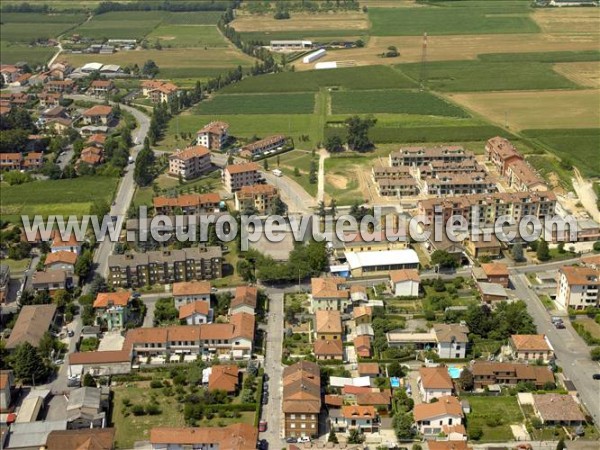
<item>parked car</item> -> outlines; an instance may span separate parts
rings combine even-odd
[[[268,403],[268,396],[263,396],[261,400],[261,404],[263,405],[267,405]]]
[[[563,322],[562,321],[560,322],[556,322],[554,323],[555,327],[555,328],[560,329],[564,329],[566,328]]]
[[[60,365],[64,364],[64,360],[62,359],[57,359],[59,360],[55,360],[54,362],[56,365]]]
[[[72,330],[69,330],[68,333],[68,337],[73,337],[75,334],[76,333]]]
[[[311,441],[310,437],[306,436],[302,436],[297,439],[298,444],[299,443],[307,443]]]
[[[595,380],[600,380],[600,373],[595,373],[597,374],[593,374],[592,378]]]
[[[286,443],[297,443],[297,439],[294,437],[289,437],[286,439]]]
[[[258,428],[259,432],[265,432],[267,429],[267,425],[268,427],[267,421],[261,421],[259,422],[259,426]]]
[[[258,442],[257,448],[260,450],[267,450],[268,448],[268,442],[264,439],[260,440]]]
[[[265,381],[268,381],[269,379],[269,378],[268,374],[265,373],[263,377],[264,382]]]

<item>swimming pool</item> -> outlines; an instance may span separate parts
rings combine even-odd
[[[453,379],[457,379],[459,378],[462,371],[462,368],[449,366],[451,367],[448,367],[448,372],[451,378]]]

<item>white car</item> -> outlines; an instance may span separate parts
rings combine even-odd
[[[311,441],[310,437],[306,436],[302,436],[297,439],[297,443],[309,443]]]

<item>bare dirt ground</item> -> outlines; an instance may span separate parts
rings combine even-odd
[[[369,26],[368,18],[367,14],[360,12],[337,12],[328,14],[316,14],[294,13],[290,19],[284,20],[275,20],[272,15],[259,16],[261,15],[240,14],[231,24],[238,32],[255,32],[306,30],[367,30]]]
[[[574,188],[578,196],[581,203],[593,220],[600,220],[600,212],[597,206],[597,198],[593,188],[593,184],[592,181],[584,180],[578,170],[574,167],[574,172],[575,176],[572,180]]]
[[[515,91],[480,93],[451,94],[447,96],[454,101],[480,114],[493,122],[503,125],[506,117],[509,128],[519,130],[537,128],[592,128],[597,127],[600,120],[600,111],[598,107],[599,90],[556,90],[554,91]]]
[[[326,177],[327,183],[334,187],[336,189],[346,189],[347,187],[348,182],[347,178],[340,175],[328,174]]]
[[[562,75],[580,85],[593,88],[600,89],[600,62],[596,61],[597,62],[583,62],[561,63],[556,64],[552,67],[556,72]]]

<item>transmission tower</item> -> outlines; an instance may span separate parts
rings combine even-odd
[[[421,64],[420,71],[420,89],[425,91],[427,82],[427,33],[424,33],[423,37],[422,50]]]

